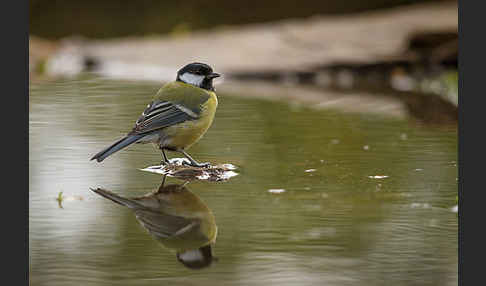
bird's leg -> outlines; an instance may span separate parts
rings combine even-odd
[[[163,178],[162,183],[160,188],[163,188],[164,187],[167,175],[164,175]]]
[[[163,157],[163,161],[161,161],[161,165],[169,164],[170,163],[165,153],[165,152],[164,148],[160,148],[160,149],[162,152]]]
[[[210,163],[199,163],[192,158],[188,153],[181,149],[182,150],[177,150],[180,152],[188,159],[189,159],[190,163],[189,165],[195,167],[209,167],[210,165]],[[183,164],[188,164],[184,162]]]

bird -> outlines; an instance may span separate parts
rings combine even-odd
[[[100,188],[90,190],[121,205],[130,208],[134,213],[141,226],[146,229],[153,238],[167,248],[175,251],[177,260],[187,267],[193,269],[199,269],[209,266],[213,262],[219,260],[213,256],[211,245],[215,244],[217,233],[217,227],[213,213],[201,199],[189,190],[186,186],[188,182],[181,184],[172,184],[164,186],[165,176],[164,180],[158,189],[143,196],[134,198],[126,198],[118,195],[113,192]]]
[[[163,159],[162,164],[170,163],[164,150],[180,152],[190,161],[183,163],[195,167],[208,167],[210,163],[200,163],[193,159],[186,151],[202,137],[212,124],[218,104],[218,101],[213,84],[213,80],[221,75],[214,72],[210,66],[203,63],[195,62],[186,65],[177,72],[176,80],[165,84],[158,91],[137,120],[132,130],[125,136],[99,152],[90,159],[100,162],[114,153],[134,143],[153,143],[162,151]]]

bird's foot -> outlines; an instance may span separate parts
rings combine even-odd
[[[212,165],[208,162],[201,163],[195,162],[191,162],[183,161],[183,165],[189,166],[193,167],[206,168],[210,167]]]

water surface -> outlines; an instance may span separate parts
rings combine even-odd
[[[128,197],[141,196],[160,187],[162,176],[138,170],[156,164],[162,160],[159,151],[150,145],[132,145],[100,163],[89,161],[92,155],[129,131],[159,86],[152,83],[108,81],[95,77],[31,84],[29,114],[29,227],[31,285],[211,285],[457,285],[457,267],[458,217],[452,210],[457,193],[457,129],[417,125],[412,122],[374,115],[350,114],[329,110],[317,110],[300,105],[219,95],[219,106],[214,123],[203,139],[188,151],[193,157],[201,162],[230,163],[239,166],[239,175],[226,182],[192,182],[186,187],[206,203],[215,217],[219,233],[212,251],[219,261],[204,269],[192,271],[179,263],[173,252],[163,247],[142,228],[130,210],[92,193],[89,189],[100,187]],[[63,201],[61,209],[56,199],[60,191],[65,196],[77,196],[83,198]],[[173,178],[168,178],[168,183],[181,183]]]

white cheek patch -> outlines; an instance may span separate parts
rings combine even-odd
[[[204,258],[200,250],[198,249],[194,250],[190,250],[179,254],[179,258],[184,261],[189,262],[191,262],[202,261]]]
[[[198,75],[187,72],[183,74],[180,78],[183,82],[197,86],[200,86],[202,83],[204,79],[204,76],[202,75]]]

